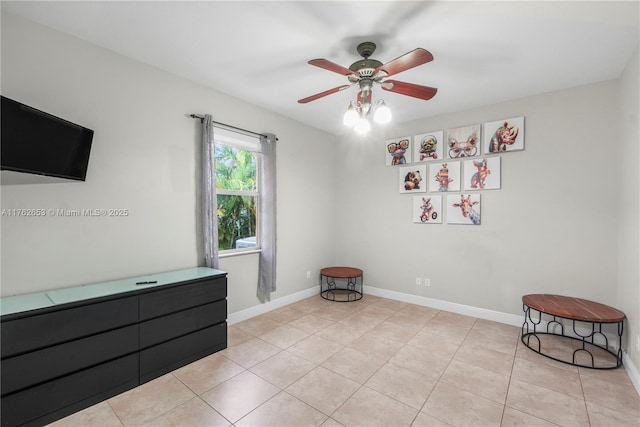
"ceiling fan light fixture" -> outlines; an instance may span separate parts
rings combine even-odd
[[[385,124],[391,121],[391,112],[382,99],[373,104],[372,99],[372,86],[377,83],[384,90],[429,101],[438,92],[436,88],[394,80],[386,80],[386,78],[427,63],[434,59],[432,54],[423,48],[417,48],[383,64],[381,61],[371,58],[376,48],[375,42],[362,42],[357,47],[357,51],[363,58],[355,62],[348,68],[344,67],[329,60],[320,58],[308,61],[309,64],[347,77],[349,84],[336,87],[299,100],[298,103],[304,104],[346,89],[357,83],[360,89],[355,101],[351,101],[348,108],[343,117],[343,123],[363,135],[371,129],[371,125],[367,118],[372,112],[374,123]]]
[[[376,106],[374,116],[374,120],[376,123],[383,124],[389,123],[391,119],[391,111],[382,99],[381,99],[376,102]]]
[[[351,101],[349,106],[343,117],[343,122],[345,126],[352,127],[356,124],[360,116],[356,108],[354,101]]]

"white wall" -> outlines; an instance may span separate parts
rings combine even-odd
[[[640,159],[639,143],[640,139],[640,87],[639,52],[637,48],[635,53],[620,79],[619,90],[620,133],[618,142],[613,144],[619,154],[616,158],[620,162],[617,170],[618,196],[615,206],[620,210],[617,220],[618,228],[618,274],[617,305],[627,316],[626,328],[628,340],[626,348],[629,356],[635,366],[640,368],[640,306],[640,221],[639,217],[640,207],[640,175],[639,171]]]
[[[620,187],[637,195],[637,168],[625,168],[625,176],[612,171],[625,158],[614,151],[617,139],[637,162],[637,96],[618,95],[637,90],[638,65],[631,65],[622,80],[569,89],[462,112],[392,126],[381,136],[364,139],[332,136],[177,77],[17,17],[2,14],[2,94],[95,129],[96,134],[86,183],[2,186],[2,208],[126,208],[132,213],[127,218],[2,218],[2,296],[199,265],[197,165],[200,123],[184,116],[188,113],[212,113],[216,120],[258,131],[270,131],[278,134],[278,243],[279,255],[277,299],[317,285],[318,268],[336,263],[364,268],[366,285],[519,315],[522,294],[544,292],[572,295],[601,301],[626,310],[630,321],[638,322],[637,205],[619,208]],[[384,165],[385,139],[511,117],[525,115],[526,150],[502,155],[502,189],[482,191],[482,226],[424,225],[411,223],[411,195],[398,193],[398,170]],[[260,304],[256,296],[257,256],[222,258],[220,267],[229,272],[229,312],[234,313]],[[619,111],[628,109],[631,123],[621,132]],[[617,225],[621,219],[636,226],[635,238]],[[431,288],[415,286],[415,276],[431,278]],[[630,255],[617,261],[621,252]]]
[[[278,268],[278,297],[315,286],[318,269],[332,260],[330,241],[325,238],[325,230],[333,228],[333,217],[325,211],[326,202],[332,198],[333,180],[326,165],[334,164],[335,137],[167,73],[26,20],[2,13],[1,94],[93,129],[95,133],[86,183],[75,183],[2,186],[2,208],[45,208],[49,209],[116,208],[129,209],[130,215],[124,218],[53,217],[37,218],[2,217],[2,296],[11,295],[202,265],[198,233],[198,209],[199,122],[184,115],[191,113],[210,113],[217,121],[261,132],[274,132],[278,137],[278,209],[280,262]],[[221,261],[221,268],[229,272],[229,308],[232,312],[256,305],[256,257],[250,255]],[[306,270],[314,271],[313,281],[306,279]]]
[[[340,140],[343,165],[339,168],[337,202],[345,214],[338,219],[336,253],[341,263],[357,266],[365,270],[365,284],[403,293],[428,297],[511,314],[522,315],[521,295],[532,293],[552,293],[577,296],[616,306],[617,248],[616,165],[620,158],[615,151],[618,129],[617,82],[609,82],[538,95],[519,100],[392,126],[382,138],[373,136],[364,141]],[[525,115],[525,150],[502,154],[502,189],[482,191],[481,226],[412,224],[412,194],[399,194],[398,169],[384,164],[387,139]],[[416,286],[415,277],[431,278],[431,287]],[[385,97],[392,104],[391,95]]]

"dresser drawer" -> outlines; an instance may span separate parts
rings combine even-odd
[[[144,322],[140,324],[140,348],[145,348],[216,324],[222,322],[226,322],[227,312],[227,301],[224,300],[185,310],[158,318]]]
[[[150,380],[201,358],[207,355],[226,348],[227,338],[227,322],[219,324],[141,351],[140,352],[140,382],[141,384]]]
[[[3,359],[10,356],[25,352],[43,348],[60,343],[92,335],[127,325],[135,324],[138,320],[138,297],[134,296],[65,309],[49,313],[11,320],[0,323],[1,355]]]
[[[55,378],[135,352],[138,348],[138,328],[135,324],[127,327],[54,346],[14,357],[8,358],[2,361],[1,389],[3,396],[12,392],[45,382]]]
[[[88,369],[40,385],[2,398],[2,426],[17,426],[47,415],[97,395],[101,395],[105,399],[127,389],[134,387],[138,384],[137,378],[138,368],[138,355],[134,354]]]
[[[226,299],[227,292],[226,287],[226,277],[219,277],[173,287],[167,289],[150,292],[146,294],[140,295],[140,320],[142,321],[212,302]]]

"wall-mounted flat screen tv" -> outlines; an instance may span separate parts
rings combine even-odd
[[[94,131],[84,127],[2,96],[0,108],[1,124],[0,146],[1,146],[0,169],[10,171],[28,173],[84,181],[86,176]]]

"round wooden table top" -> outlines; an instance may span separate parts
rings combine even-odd
[[[320,274],[324,276],[336,278],[352,278],[359,277],[363,275],[363,271],[361,269],[350,267],[329,267],[321,269]]]
[[[530,294],[522,297],[523,304],[538,311],[572,320],[578,320],[592,322],[610,323],[622,321],[625,317],[624,313],[612,307],[592,301],[579,298],[548,294]]]

